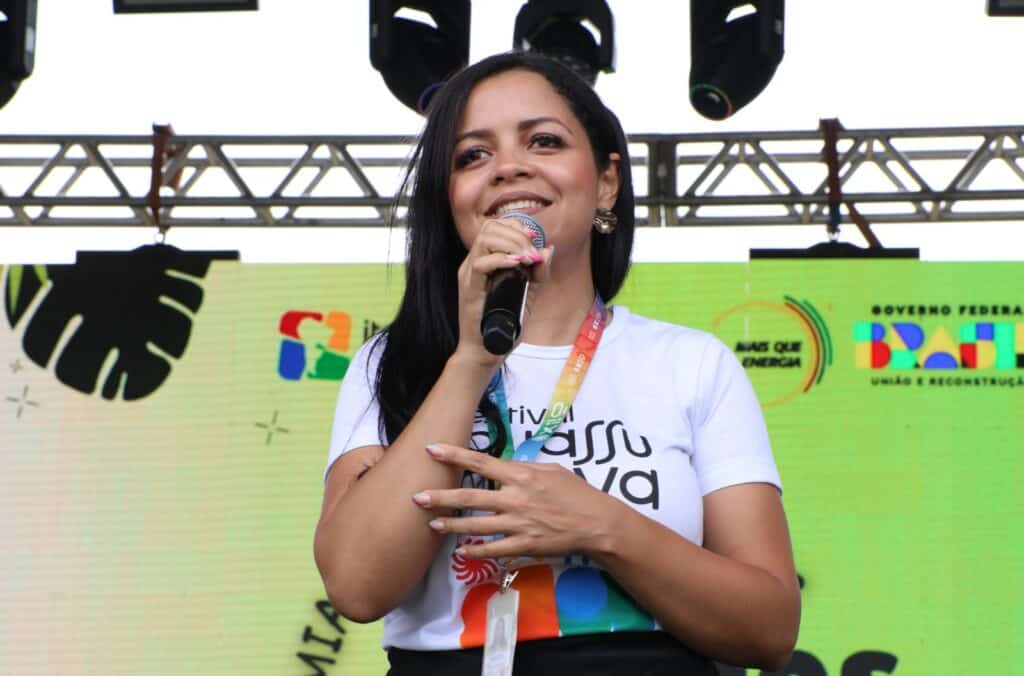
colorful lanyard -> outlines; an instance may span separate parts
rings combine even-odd
[[[524,440],[516,449],[513,445],[510,414],[500,369],[495,375],[488,389],[488,398],[500,411],[505,431],[505,446],[501,455],[501,459],[528,462],[534,461],[544,444],[561,425],[575,399],[587,370],[595,354],[607,321],[607,310],[599,295],[595,295],[594,301],[580,328],[572,349],[553,391],[551,400],[536,432]],[[493,430],[489,430],[491,444],[495,444],[496,436]]]

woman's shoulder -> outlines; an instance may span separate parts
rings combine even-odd
[[[618,324],[618,332],[629,342],[639,342],[652,346],[669,343],[675,346],[697,349],[702,351],[710,346],[724,346],[718,338],[711,332],[635,313],[625,306],[615,305],[613,309],[613,320],[611,328]]]
[[[737,359],[729,347],[712,332],[634,313],[624,306],[615,306],[612,326],[621,320],[615,340],[608,341],[635,363],[659,364],[663,368],[681,368],[688,371],[700,372],[706,370],[705,365],[714,370]]]
[[[387,343],[387,334],[385,330],[368,336],[363,343],[356,351],[356,356],[363,356],[363,358],[367,358],[383,350]]]
[[[352,355],[350,359],[349,371],[359,371],[366,372],[369,378],[374,374],[380,362],[383,351],[386,344],[386,334],[382,332],[368,337],[363,344],[358,347]]]

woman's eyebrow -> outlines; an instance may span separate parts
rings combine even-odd
[[[572,130],[559,118],[551,116],[542,116],[525,120],[519,123],[518,127],[520,131],[522,131],[538,125],[542,123],[551,122],[555,123],[564,128],[568,132],[572,135]]]
[[[520,132],[546,122],[553,122],[564,128],[571,135],[573,135],[572,130],[563,122],[559,118],[550,116],[540,116],[542,117],[530,118],[522,121],[516,126]],[[468,138],[489,138],[494,136],[494,131],[487,129],[477,129],[464,132],[456,136],[455,141],[455,145]]]

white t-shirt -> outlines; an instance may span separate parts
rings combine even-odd
[[[695,543],[702,544],[702,496],[729,485],[765,481],[782,489],[759,404],[744,370],[730,350],[711,334],[635,315],[617,305],[568,416],[537,456],[537,462],[558,462],[594,485]],[[658,629],[657,623],[607,576],[582,555],[541,561],[522,569],[513,586],[520,590],[518,640],[615,631]],[[402,605],[385,615],[382,644],[408,649],[433,650],[477,647],[483,643],[487,599],[496,591],[498,567],[493,561],[464,559],[453,552],[468,536],[449,535],[427,574]],[[538,427],[571,347],[520,344],[507,359],[505,385],[515,445]],[[368,344],[355,355],[342,385],[335,416],[327,469],[345,451],[367,445],[385,445],[378,433],[378,407],[371,393],[377,358],[368,361]],[[480,449],[488,444],[486,425],[478,415],[472,441]],[[470,476],[463,485],[480,482],[480,477]]]

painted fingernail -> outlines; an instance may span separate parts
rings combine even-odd
[[[543,257],[539,254],[529,254],[527,257],[534,263],[541,263],[544,261]]]
[[[430,444],[425,447],[426,452],[430,455],[436,458],[440,458],[443,457],[443,451],[438,445],[434,444]]]
[[[442,532],[444,529],[444,521],[435,518],[428,521],[428,526],[432,529],[438,532]]]
[[[413,495],[412,498],[413,502],[420,506],[425,507],[429,505],[430,501],[430,496],[424,492],[420,492]]]

